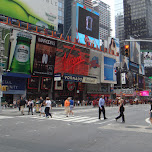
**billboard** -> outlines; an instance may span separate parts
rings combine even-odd
[[[52,39],[48,39],[44,37],[38,36],[36,38],[36,44],[34,60],[33,71],[33,75],[46,75],[53,76],[54,74],[55,55],[56,51],[57,41]]]
[[[133,62],[137,64],[141,64],[141,58],[140,47],[140,43],[138,42],[130,42],[130,61]],[[134,38],[130,37],[131,40],[134,40]]]
[[[103,57],[104,63],[103,61],[104,65],[103,63],[104,67],[103,68],[104,82],[107,82],[116,83],[116,72],[115,74],[116,68],[116,60],[117,59],[113,58],[106,56],[105,56]],[[102,71],[101,72],[102,74]]]
[[[101,73],[100,75],[101,72],[101,55],[102,57],[101,52],[91,49],[90,50],[90,57],[89,72],[89,76],[94,76],[98,78],[98,84],[100,80],[99,81],[100,78]]]
[[[55,73],[60,73],[62,74],[67,73],[72,74],[83,75],[88,76],[89,70],[89,64],[90,50],[88,49],[83,48],[79,46],[68,43],[60,42],[58,42],[57,47],[55,62]]]
[[[140,91],[140,96],[149,96],[149,91]]]
[[[22,32],[24,31],[13,30],[12,34],[13,34],[14,39],[11,43],[9,56],[8,63],[8,70],[13,73],[18,73],[31,75],[31,74],[33,70],[33,64],[34,56],[35,46],[36,36],[28,33]]]
[[[15,0],[11,1],[5,0],[1,0],[0,3],[0,14],[10,17],[36,25],[50,29],[53,27],[51,26],[55,27],[55,30],[57,30],[58,24],[58,0],[20,0]]]
[[[118,38],[108,37],[108,43],[107,45],[105,40],[105,47],[107,47],[107,52],[113,55],[117,55],[120,54],[120,50],[119,39]]]
[[[94,44],[94,47],[96,47],[100,48],[99,33],[99,13],[92,10],[91,9],[84,6],[78,3],[77,2],[76,9],[76,38],[78,41],[78,43],[85,44],[87,44],[91,46],[91,44]]]

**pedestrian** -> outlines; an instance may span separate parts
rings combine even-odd
[[[27,104],[29,109],[28,114],[29,115],[31,111],[32,116],[33,114],[33,109],[34,105],[33,100],[29,99],[28,104]]]
[[[125,118],[124,113],[125,109],[123,104],[124,100],[122,99],[120,99],[119,111],[117,111],[121,113],[120,114],[119,116],[115,118],[117,122],[117,118],[118,120],[121,116],[122,118],[122,123],[125,123]]]
[[[152,100],[151,98],[150,103],[151,105],[149,115],[150,113],[150,122],[152,125]]]
[[[21,96],[20,102],[20,106],[21,114],[24,115],[24,110],[26,102],[24,98],[22,97]]]
[[[105,110],[104,105],[105,103],[104,96],[103,94],[99,100],[99,120],[101,116],[101,111],[102,111],[104,119],[104,120],[107,119],[105,115]]]
[[[18,98],[17,102],[17,106],[19,109],[20,112],[20,100]]]
[[[70,99],[72,98],[69,97],[65,100],[64,105],[65,109],[66,117],[68,117],[70,110]]]
[[[42,113],[45,118],[45,99],[44,101],[42,97],[40,97],[40,117]]]
[[[73,102],[72,97],[70,97],[70,112],[74,117],[74,114],[72,110],[73,110],[74,106],[74,100]]]
[[[79,107],[80,104],[80,100],[77,101]]]
[[[49,115],[52,119],[52,116],[50,112],[50,107],[52,110],[51,101],[49,97],[46,97],[45,106],[46,106],[45,109],[45,113],[47,118],[49,118]]]

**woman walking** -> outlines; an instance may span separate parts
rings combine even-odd
[[[120,114],[119,116],[115,118],[117,122],[117,118],[118,120],[121,116],[122,118],[122,123],[125,123],[125,119],[124,112],[125,109],[123,103],[123,99],[120,99],[119,111],[117,111],[121,113]]]
[[[29,111],[28,112],[28,116],[30,113],[31,112],[33,116],[33,109],[34,105],[33,100],[29,99],[28,104]]]

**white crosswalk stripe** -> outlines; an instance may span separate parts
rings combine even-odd
[[[87,124],[92,123],[99,122],[98,118],[96,117],[81,116],[73,116],[67,117],[64,115],[53,115],[53,117],[48,120],[55,120],[67,122],[82,123],[86,123]],[[46,120],[46,118],[45,117],[35,116],[31,116],[30,118],[41,120]]]
[[[6,116],[0,116],[0,120],[3,119],[9,119],[14,117]]]

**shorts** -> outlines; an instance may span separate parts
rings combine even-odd
[[[45,107],[41,107],[41,108],[40,112],[43,113],[45,113]]]
[[[74,106],[72,105],[70,105],[70,112],[72,110]]]

